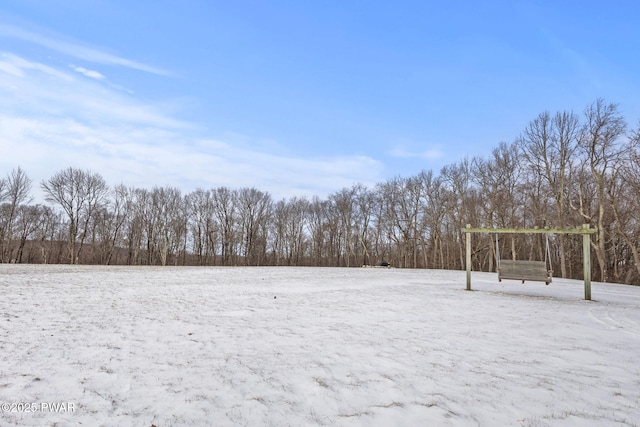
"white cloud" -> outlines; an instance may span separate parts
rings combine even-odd
[[[92,70],[89,70],[83,67],[72,65],[69,66],[75,71],[88,77],[93,78],[99,80],[105,79],[105,76],[100,73],[100,72]]]
[[[392,157],[401,158],[417,158],[429,160],[436,160],[441,159],[444,155],[443,151],[437,148],[430,148],[425,150],[419,151],[415,151],[409,150],[403,145],[398,145],[390,150],[389,153]]]
[[[16,77],[23,77],[23,73],[19,66],[17,66],[9,62],[2,60],[0,60],[0,71],[13,76]],[[3,54],[0,58],[5,58],[7,54]]]
[[[25,71],[30,70],[34,70],[39,71],[47,75],[63,81],[69,81],[73,79],[70,76],[63,72],[59,71],[53,67],[47,66],[41,63],[29,61],[23,58],[13,54],[4,52],[0,54],[0,71],[3,71],[15,77],[25,77]]]
[[[57,52],[87,61],[109,65],[115,65],[164,76],[168,76],[172,74],[165,70],[111,54],[95,48],[84,46],[78,42],[63,41],[61,36],[54,34],[46,36],[29,31],[12,25],[0,24],[0,36],[18,39],[42,46],[53,50]]]
[[[421,157],[422,157],[429,160],[434,160],[442,158],[444,154],[441,150],[437,149],[429,149],[422,152]]]
[[[262,143],[257,151],[249,140],[231,143],[207,137],[206,132],[191,123],[173,118],[172,111],[156,104],[152,105],[104,84],[101,80],[79,78],[71,70],[63,71],[6,53],[0,59],[0,146],[0,174],[20,165],[37,184],[62,169],[71,166],[98,172],[112,185],[121,184],[146,188],[169,185],[190,191],[197,187],[210,188],[223,185],[235,188],[252,186],[268,192],[278,198],[296,195],[321,196],[359,182],[370,185],[378,181],[383,165],[370,157],[350,156],[317,159],[306,159],[287,156],[284,149],[271,151]],[[73,71],[82,72],[74,66]]]
[[[389,153],[392,157],[403,158],[409,158],[414,157],[414,153],[408,152],[404,146],[399,146],[392,148],[389,152]]]
[[[163,128],[182,129],[194,127],[193,125],[176,119],[165,113],[158,107],[143,103],[119,90],[99,84],[92,80],[79,79],[73,74],[39,63],[30,61],[12,54],[5,54],[0,55],[0,72],[5,71],[0,83],[7,91],[6,95],[13,95],[13,97],[0,98],[0,105],[11,111],[24,110],[24,114],[45,113],[66,118],[73,117],[80,120],[98,123],[109,123],[120,124],[125,123]],[[20,97],[20,103],[14,98]]]
[[[367,156],[342,156],[327,158],[306,159],[253,150],[245,146],[238,146],[216,140],[202,140],[198,142],[199,149],[191,160],[191,164],[200,164],[202,170],[208,170],[208,174],[214,182],[219,182],[231,186],[253,186],[284,195],[315,195],[322,196],[358,182],[371,186],[377,182],[382,171],[382,163]]]

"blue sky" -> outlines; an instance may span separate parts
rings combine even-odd
[[[344,1],[86,0],[0,0],[0,175],[20,165],[37,184],[70,165],[100,173],[111,186],[121,183],[135,187],[176,186],[187,192],[199,187],[255,187],[279,197],[326,195],[358,182],[369,186],[395,176],[409,176],[478,155],[485,156],[502,141],[511,142],[541,111],[582,110],[599,97],[618,104],[631,126],[640,119],[640,32],[637,28],[640,5],[636,0],[588,1]]]

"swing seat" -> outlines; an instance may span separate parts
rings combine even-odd
[[[545,282],[548,286],[552,281],[552,270],[547,270],[546,261],[540,261],[508,260],[500,260],[500,266],[498,270],[498,278],[500,282],[502,279],[521,280],[523,284],[526,281],[536,281]]]

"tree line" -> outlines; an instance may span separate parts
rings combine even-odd
[[[463,159],[436,172],[425,170],[411,177],[393,177],[370,188],[359,183],[321,198],[296,197],[278,200],[260,189],[221,187],[195,190],[186,194],[174,187],[134,188],[121,184],[111,188],[98,173],[69,167],[39,183],[48,204],[33,204],[31,194],[33,182],[19,166],[0,179],[0,262],[147,265],[353,266],[370,265],[385,261],[402,268],[465,269],[463,226],[509,228],[542,227],[563,228],[587,224],[596,229],[591,246],[593,258],[593,279],[640,285],[640,125],[631,130],[617,105],[598,98],[580,114],[568,111],[539,113],[512,143],[499,143],[488,156]],[[511,259],[544,259],[545,235],[502,235],[500,240],[489,234],[473,236],[473,270],[494,271],[496,253]],[[549,235],[551,261],[557,277],[582,278],[582,242],[579,238],[563,235]]]

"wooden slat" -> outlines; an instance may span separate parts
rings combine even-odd
[[[532,261],[510,260],[500,260],[499,276],[499,280],[506,279],[529,281],[536,281],[551,282],[551,278],[547,270],[545,261]]]

